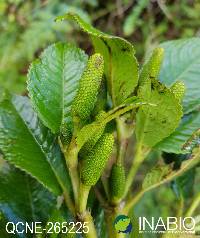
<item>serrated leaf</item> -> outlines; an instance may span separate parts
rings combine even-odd
[[[54,196],[46,189],[34,179],[28,175],[18,169],[11,166],[6,163],[2,169],[1,167],[0,174],[0,210],[8,221],[17,222],[35,222],[33,221],[47,222],[49,214],[56,205],[56,200]]]
[[[65,189],[70,187],[69,181],[61,153],[55,137],[52,134],[49,129],[43,126],[33,110],[27,97],[17,96],[13,96],[10,100],[6,99],[0,103],[0,149],[3,153],[5,161],[6,160],[30,174],[51,191],[57,195],[61,194],[61,187]]]
[[[91,36],[96,53],[97,52],[103,55],[105,63],[105,74],[107,78],[108,82],[108,86],[113,102],[114,106],[119,105],[124,102],[127,97],[132,93],[137,85],[138,81],[138,64],[136,59],[134,55],[135,51],[133,45],[127,41],[119,37],[112,36],[104,33],[96,29],[87,23],[76,14],[72,13],[68,13],[68,14],[61,16],[56,19],[57,20],[71,19],[77,22],[83,31],[87,33]]]
[[[184,117],[181,122],[178,128],[168,137],[163,140],[159,143],[157,144],[155,148],[166,152],[171,153],[181,154],[188,153],[188,151],[183,147],[185,143],[189,140],[193,133],[200,128],[200,113],[198,112],[194,112],[190,114],[185,116]]]
[[[178,101],[170,90],[162,85],[158,82],[154,81],[148,86],[152,88],[151,89],[150,93],[146,92],[146,95],[148,95],[147,100],[149,102],[156,105],[156,107],[150,107],[147,105],[139,109],[136,115],[136,135],[138,142],[146,145],[152,147],[154,146],[164,138],[168,136],[178,127],[180,120],[182,116],[182,108]],[[146,96],[143,96],[144,100]]]
[[[142,188],[143,186],[143,192],[148,191],[161,185],[171,181],[175,179],[180,176],[200,162],[200,147],[195,149],[194,150],[190,158],[182,163],[180,168],[177,170],[173,170],[170,165],[165,165],[153,168],[146,176],[143,182]]]
[[[159,166],[154,168],[146,175],[142,185],[143,189],[147,189],[153,185],[154,184],[161,182],[165,176],[167,176],[170,172],[171,169],[169,165],[164,165],[166,166]]]
[[[28,77],[28,89],[31,100],[35,109],[43,123],[55,133],[59,132],[62,125],[65,124],[69,124],[72,122],[71,113],[71,105],[75,95],[78,87],[79,81],[84,70],[87,60],[87,56],[83,51],[76,47],[69,44],[62,43],[58,43],[48,47],[42,54],[40,58],[33,62],[29,70]]]
[[[182,107],[180,103],[180,99],[176,97],[173,91],[158,81],[157,78],[159,74],[160,68],[162,64],[164,52],[163,48],[157,48],[152,52],[151,56],[145,64],[144,64],[140,74],[139,85],[137,93],[139,98],[142,100],[152,103],[156,105],[156,107],[151,107],[147,106],[139,109],[136,115],[136,137],[139,144],[144,145],[151,147],[155,146],[159,142],[164,138],[168,136],[178,127],[180,120],[182,116]]]
[[[183,101],[184,113],[190,112],[200,107],[200,86],[199,82],[200,68],[200,38],[191,38],[187,39],[177,40],[166,42],[160,45],[165,49],[165,55],[160,74],[160,78],[161,82],[162,82],[168,86],[171,86],[175,82],[179,80],[184,82],[186,86],[186,92]]]

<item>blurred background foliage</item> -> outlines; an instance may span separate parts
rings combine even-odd
[[[143,60],[150,50],[159,43],[166,40],[200,35],[200,0],[158,0],[108,0],[106,1],[98,0],[19,0],[0,0],[0,85],[7,88],[11,91],[24,94],[27,69],[31,61],[40,54],[41,50],[53,42],[60,41],[68,41],[77,42],[86,49],[90,49],[85,35],[73,31],[69,23],[65,22],[57,24],[54,22],[54,18],[59,15],[69,11],[74,11],[81,15],[84,19],[91,22],[98,28],[112,34],[124,37],[131,41],[135,46],[139,59]]]
[[[85,35],[76,31],[68,22],[63,22],[58,24],[54,22],[55,17],[69,11],[73,11],[81,15],[81,17],[103,31],[111,34],[121,36],[132,42],[135,45],[137,58],[142,62],[151,50],[161,42],[172,39],[189,37],[200,36],[200,0],[131,0],[109,0],[105,1],[101,0],[0,0],[0,94],[3,87],[12,92],[24,95],[26,94],[26,76],[30,62],[39,55],[41,51],[51,43],[58,41],[70,41],[78,44],[90,53],[91,48]],[[150,217],[155,216],[160,217],[174,216],[182,205],[182,199],[188,195],[192,195],[194,191],[200,191],[199,183],[200,181],[200,167],[196,167],[197,173],[190,171],[186,174],[184,179],[175,181],[171,184],[167,185],[147,194],[138,204],[136,208],[136,215]],[[142,175],[151,166],[152,162],[157,156],[151,154],[147,164],[142,167]],[[138,183],[142,181],[143,177],[139,175],[137,178]],[[190,188],[189,194],[187,189]],[[192,176],[196,173],[196,177]]]

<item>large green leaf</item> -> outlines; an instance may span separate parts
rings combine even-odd
[[[0,212],[2,212],[4,216],[8,221],[17,222],[32,222],[36,221],[45,222],[48,220],[49,215],[56,204],[56,200],[54,196],[46,189],[34,179],[20,170],[13,167],[6,163],[0,170]]]
[[[156,147],[154,148],[170,153],[182,154],[187,153],[189,152],[183,148],[184,144],[188,141],[195,131],[199,129],[200,127],[200,114],[199,112],[195,112],[185,116],[182,120],[178,128],[169,136],[156,145]]]
[[[124,102],[127,97],[132,93],[137,85],[138,79],[138,64],[136,59],[134,55],[135,51],[133,45],[127,41],[119,37],[112,36],[104,33],[96,29],[87,23],[76,14],[70,13],[59,17],[55,20],[71,19],[76,21],[84,32],[88,33],[91,36],[96,53],[97,52],[103,55],[105,63],[105,73],[108,80],[108,84],[110,92],[114,105],[118,105]]]
[[[179,124],[180,120],[182,116],[182,108],[178,101],[175,97],[173,93],[169,89],[165,87],[155,80],[149,84],[150,92],[146,92],[143,98],[152,103],[156,105],[155,107],[151,107],[147,105],[139,109],[136,118],[136,136],[139,143],[152,147],[162,140],[164,138],[170,135],[176,128]],[[147,94],[149,96],[146,98]],[[146,84],[145,87],[146,89]]]
[[[61,188],[66,189],[69,185],[69,181],[60,151],[59,147],[56,142],[56,138],[52,134],[49,129],[43,126],[32,109],[29,101],[27,97],[17,96],[13,96],[12,98],[6,99],[0,103],[0,149],[3,153],[6,160],[30,174],[37,179],[51,191],[57,195],[61,193]]]
[[[34,107],[39,116],[45,125],[49,128],[55,133],[58,132],[63,124],[71,123],[71,105],[77,90],[79,82],[87,61],[87,57],[83,51],[78,48],[69,44],[57,43],[49,47],[44,51],[39,59],[33,62],[29,70],[28,79],[28,88],[30,97]]]
[[[159,74],[162,63],[164,53],[163,48],[157,48],[152,52],[151,56],[144,65],[140,73],[139,86],[137,92],[139,98],[144,101],[152,103],[156,105],[156,107],[150,107],[147,105],[139,109],[136,115],[136,137],[139,144],[144,145],[142,144],[152,147],[154,146],[164,138],[168,136],[178,127],[180,120],[182,116],[182,106],[180,105],[180,101],[171,89],[162,84],[157,78]]]
[[[166,42],[160,45],[165,49],[165,55],[164,60],[160,74],[160,80],[168,86],[171,86],[174,82],[179,80],[184,82],[186,86],[186,93],[184,99],[183,98],[184,113],[187,113],[195,109],[200,107],[200,85],[199,81],[200,71],[200,38],[189,38],[191,39],[177,40]]]

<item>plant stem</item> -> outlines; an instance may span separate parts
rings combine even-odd
[[[152,185],[145,189],[143,189],[139,192],[137,194],[135,197],[131,198],[128,200],[124,209],[125,212],[129,212],[129,211],[139,200],[146,192],[158,187],[161,186],[161,185],[171,181],[185,172],[197,164],[200,160],[200,147],[193,152],[193,154],[190,159],[182,163],[182,168],[177,171],[173,171],[167,176],[162,180],[157,182],[157,183],[152,184]],[[200,201],[199,194],[193,202],[190,208],[187,213],[189,214],[190,213],[194,211],[197,207]]]
[[[107,178],[103,176],[101,176],[101,179],[104,190],[107,197],[109,200],[109,187],[108,178]]]
[[[74,140],[73,138],[70,144],[70,145],[66,151],[64,151],[64,154],[66,162],[69,172],[70,177],[71,179],[74,196],[75,203],[76,207],[78,205],[79,187],[79,181],[78,164],[78,154],[76,145]]]
[[[63,194],[65,202],[66,205],[72,214],[75,215],[75,208],[73,203],[69,194],[66,190],[65,188],[65,192],[63,189]]]
[[[87,206],[87,203],[89,192],[91,188],[91,186],[87,186],[80,182],[79,191],[79,198],[78,211],[78,215],[83,222],[87,222],[89,224],[87,224],[89,228],[89,232],[84,235],[85,237],[90,238],[97,238],[96,230],[94,224],[93,219],[89,211],[86,210]]]
[[[181,195],[179,200],[178,203],[178,208],[176,217],[182,217],[183,213],[184,203],[184,199],[182,195]]]
[[[71,179],[73,190],[75,202],[75,207],[79,214],[77,215],[79,216],[81,221],[86,222],[88,223],[89,231],[89,232],[84,235],[87,238],[97,238],[96,230],[94,224],[93,219],[91,215],[86,209],[88,196],[90,189],[90,187],[86,186],[84,186],[79,180],[78,165],[78,154],[77,149],[75,145],[75,143],[73,143],[73,138],[72,141],[68,149],[64,154],[67,166],[69,170],[69,174]]]
[[[193,200],[191,205],[187,211],[185,215],[185,217],[189,217],[192,216],[197,207],[199,206],[200,202],[200,192],[195,196],[194,200]]]
[[[126,206],[124,208],[124,212],[129,213],[130,209],[140,200],[146,191],[145,190],[141,190],[141,191],[137,193],[137,195],[133,198],[127,201]]]
[[[127,146],[127,140],[126,136],[124,132],[125,130],[124,126],[125,126],[123,121],[121,120],[123,119],[118,118],[116,119],[117,127],[117,134],[118,144],[117,159],[117,163],[121,165],[122,165],[125,157]]]
[[[138,144],[136,148],[135,159],[134,157],[133,163],[127,177],[125,190],[124,194],[124,198],[127,195],[128,191],[129,191],[134,179],[137,172],[144,159],[144,155],[142,153],[142,145],[140,144]]]
[[[79,192],[79,206],[78,210],[80,214],[84,213],[86,210],[87,203],[89,192],[91,187],[89,186],[87,186],[83,184],[80,181]]]
[[[85,237],[88,238],[97,238],[97,235],[93,219],[89,211],[86,211],[84,214],[83,218],[82,216],[83,221],[88,223],[89,231],[88,233],[85,233]]]
[[[113,219],[111,219],[111,217],[106,214],[106,218],[105,216],[106,222],[108,233],[108,237],[114,237],[115,236],[114,232],[115,233],[113,225]]]
[[[75,164],[76,165],[72,165],[68,163],[67,163],[69,171],[69,174],[71,179],[72,185],[74,196],[75,203],[77,206],[78,202],[79,188],[79,175],[77,169],[77,165]]]
[[[125,236],[125,234],[121,233],[119,233],[115,230],[114,223],[115,220],[118,215],[122,214],[126,215],[126,213],[124,213],[124,211],[119,207],[121,206],[116,206],[118,207],[112,208],[112,210],[107,211],[106,214],[106,222],[108,229],[108,237],[117,238],[124,238]]]
[[[108,207],[108,203],[107,202],[105,197],[104,199],[104,197],[100,192],[97,187],[94,187],[94,191],[96,196],[102,207]]]
[[[75,207],[70,196],[69,191],[68,193],[67,189],[58,176],[57,179],[62,189],[63,193],[63,195],[65,202],[66,205],[72,214],[75,215]],[[61,141],[59,137],[58,140],[58,141],[61,149],[64,155],[65,153],[66,152],[64,147],[63,146]]]

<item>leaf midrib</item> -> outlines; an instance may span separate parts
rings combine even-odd
[[[66,46],[62,45],[62,58],[61,56],[62,60],[62,105],[61,103],[62,109],[62,115],[60,123],[60,125],[61,127],[63,123],[64,113],[64,62],[63,64],[64,60],[64,47]]]

